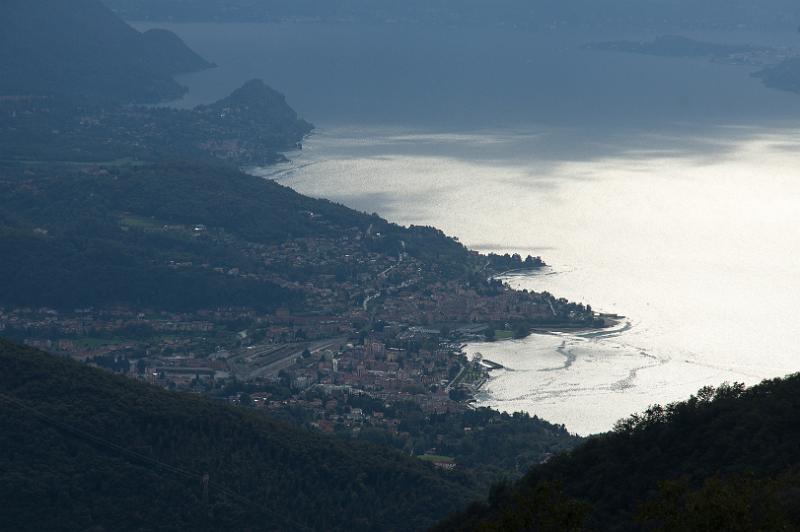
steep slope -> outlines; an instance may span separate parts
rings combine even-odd
[[[284,95],[265,84],[262,80],[254,79],[247,82],[229,96],[209,105],[200,105],[193,111],[207,120],[208,128],[217,131],[217,143],[235,139],[248,146],[273,145],[287,149],[293,145],[298,145],[300,140],[313,129],[313,125],[299,118],[295,110],[288,105]]]
[[[738,385],[724,385],[715,390],[707,387],[687,401],[663,407],[653,407],[645,413],[620,422],[613,433],[592,438],[575,450],[533,470],[517,485],[496,490],[488,505],[474,507],[440,525],[438,530],[493,530],[550,529],[637,530],[643,527],[670,530],[761,530],[798,529],[800,520],[795,503],[800,467],[800,375],[768,381],[747,390]]]
[[[423,528],[470,497],[470,493],[450,477],[446,478],[419,461],[385,449],[319,436],[277,423],[254,411],[224,406],[193,396],[170,393],[0,340],[0,485],[0,529],[21,531],[114,530],[411,530]],[[209,474],[207,496],[203,493],[203,474]]]
[[[5,0],[0,8],[0,95],[45,95],[60,94],[108,100],[131,100],[152,102],[180,96],[185,90],[172,79],[173,74],[210,67],[207,62],[192,52],[175,35],[163,31],[140,33],[119,19],[99,0]]]
[[[162,29],[152,29],[142,33],[138,39],[141,43],[141,47],[146,58],[154,62],[153,67],[158,69],[167,74],[186,73],[205,69],[214,66],[192,50],[173,32]]]

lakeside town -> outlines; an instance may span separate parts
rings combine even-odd
[[[301,211],[298,218],[314,226],[314,235],[258,242],[204,221],[180,224],[127,212],[111,215],[123,237],[154,238],[175,242],[175,252],[162,252],[148,267],[183,275],[277,287],[277,303],[262,307],[222,307],[180,311],[126,304],[87,307],[69,310],[44,307],[0,307],[0,334],[28,345],[169,389],[209,395],[230,403],[244,404],[286,416],[322,431],[358,433],[363,427],[377,427],[398,436],[404,414],[389,414],[399,405],[412,405],[424,416],[467,411],[475,394],[498,366],[487,360],[468,360],[461,349],[465,342],[523,338],[533,330],[598,328],[607,325],[608,317],[596,314],[591,307],[542,293],[514,290],[496,277],[507,270],[537,271],[547,267],[540,258],[520,255],[482,255],[466,249],[432,228],[399,229],[386,223],[342,227],[341,221],[318,212]],[[223,251],[196,257],[182,251],[196,245]],[[38,227],[41,238],[60,238],[48,227]]]
[[[380,438],[444,470],[456,469],[464,439],[471,431],[508,430],[509,423],[524,422],[505,414],[471,407],[475,395],[500,365],[476,355],[471,361],[463,352],[464,342],[515,338],[510,323],[495,331],[490,323],[465,324],[456,328],[376,322],[368,329],[320,339],[336,321],[343,331],[345,322],[336,319],[298,320],[293,326],[303,325],[310,338],[285,339],[298,331],[287,324],[295,319],[286,315],[284,325],[268,324],[274,317],[260,321],[247,311],[207,313],[199,320],[187,315],[131,316],[121,309],[99,313],[96,318],[87,310],[67,318],[52,310],[0,311],[0,328],[40,326],[40,333],[58,327],[78,333],[101,334],[98,318],[105,318],[105,331],[109,333],[145,326],[162,334],[160,343],[93,337],[53,340],[29,337],[24,343],[53,353],[73,357],[86,363],[167,389],[209,396],[226,403],[261,410],[271,416],[327,433],[352,438]],[[247,316],[266,328],[221,332],[221,324]],[[229,348],[217,347],[207,355],[196,356],[214,342],[232,340]],[[431,419],[438,419],[449,428],[438,428],[433,435],[426,426]],[[552,455],[545,448],[536,454],[543,460]],[[266,339],[264,331],[274,335]]]
[[[541,293],[515,291],[495,280],[476,288],[467,282],[430,275],[419,261],[404,254],[365,253],[361,245],[348,246],[347,237],[328,242],[320,238],[308,242],[293,241],[260,251],[262,259],[274,268],[270,279],[303,291],[313,310],[297,312],[283,307],[269,314],[246,308],[227,308],[190,312],[145,311],[123,307],[66,311],[42,308],[0,308],[0,332],[31,346],[65,356],[168,389],[208,395],[233,404],[251,406],[325,432],[357,436],[363,429],[379,429],[396,438],[410,438],[403,426],[409,406],[424,416],[465,413],[492,371],[502,367],[478,356],[469,361],[462,349],[465,342],[522,338],[535,328],[598,328],[607,325],[611,317],[596,314],[588,307]],[[307,266],[322,267],[336,252],[344,263],[358,266],[355,278],[318,275],[313,282],[289,282],[274,271],[302,272]],[[526,264],[518,256],[506,258],[510,264]],[[248,273],[222,269],[225,275],[244,275]],[[451,468],[453,461],[435,462],[439,467]],[[526,263],[543,266],[529,257]]]
[[[468,342],[523,338],[535,330],[600,328],[608,320],[585,305],[543,293],[514,290],[497,278],[504,272],[519,270],[536,271],[546,267],[540,257],[475,253],[433,227],[400,227],[377,217],[301,196],[277,184],[231,170],[146,164],[148,152],[135,164],[119,162],[128,149],[115,147],[99,162],[10,162],[0,187],[21,199],[53,194],[53,205],[64,207],[22,212],[13,233],[33,245],[50,245],[51,251],[41,257],[25,255],[38,275],[39,304],[31,302],[25,285],[10,286],[0,310],[0,336],[166,389],[207,396],[226,403],[253,408],[295,424],[346,437],[376,440],[424,457],[445,470],[465,463],[465,435],[492,427],[486,435],[518,425],[521,431],[540,429],[555,441],[568,433],[499,412],[472,408],[473,398],[499,366],[479,357],[469,361],[462,348]],[[64,196],[80,203],[90,196],[103,229],[87,231]],[[64,149],[108,128],[109,119],[76,129],[65,122]],[[148,147],[159,145],[125,118],[118,140]],[[201,208],[208,200],[235,207],[235,212]],[[72,260],[83,274],[72,278],[59,263]],[[533,464],[556,448],[544,446],[527,459]],[[238,94],[247,101],[258,100],[264,88],[251,83],[256,95]],[[75,254],[76,249],[109,249],[105,254]],[[17,117],[3,141],[14,144]],[[39,114],[16,114],[37,126]],[[149,120],[151,111],[127,110]],[[120,258],[119,245],[127,246],[131,253]],[[110,279],[101,285],[89,271]],[[437,415],[447,428],[432,428]],[[215,190],[224,181],[224,202]],[[229,100],[220,112],[232,113]],[[68,191],[60,188],[66,180],[73,184]],[[184,116],[158,116],[168,121]]]
[[[189,111],[129,106],[101,106],[52,98],[0,97],[0,143],[10,154],[0,188],[15,199],[19,212],[9,233],[31,248],[47,247],[42,256],[22,253],[0,309],[0,336],[166,389],[207,396],[226,403],[252,408],[322,432],[367,439],[367,435],[426,458],[439,468],[452,469],[467,434],[490,426],[544,431],[544,439],[568,436],[565,429],[472,407],[475,395],[500,366],[480,357],[469,360],[462,349],[467,342],[525,338],[532,330],[600,328],[608,320],[585,305],[543,293],[513,290],[497,278],[506,271],[546,268],[540,257],[475,253],[433,227],[404,227],[321,200],[303,197],[276,183],[237,171],[237,166],[281,160],[280,152],[296,147],[311,128],[288,107],[283,97],[255,79],[221,101]],[[95,223],[87,225],[75,216],[75,205],[86,205],[88,197]],[[40,131],[46,151],[20,141]],[[556,448],[544,446],[527,458],[532,464]],[[204,165],[164,162],[186,158],[202,161]],[[436,417],[448,428],[430,435]],[[49,196],[48,210],[29,209]],[[35,280],[15,272],[36,271]]]

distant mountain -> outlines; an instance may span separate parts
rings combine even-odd
[[[106,0],[108,4],[125,18],[132,20],[213,21],[246,21],[307,20],[427,23],[454,25],[484,25],[539,29],[580,28],[655,30],[787,28],[794,29],[800,21],[800,7],[795,0],[707,0],[700,2],[691,0],[384,0]]]
[[[125,159],[142,161],[175,160],[201,160],[215,162],[220,159],[239,165],[262,165],[286,159],[282,153],[298,149],[303,139],[312,129],[312,125],[301,119],[287,103],[285,97],[259,80],[252,80],[228,97],[216,103],[191,109],[179,109],[166,107],[119,105],[102,105],[89,101],[76,101],[68,97],[0,99],[0,151],[4,160],[24,161],[103,162]]]
[[[211,67],[209,63],[192,52],[172,33],[162,30],[141,33],[124,23],[99,0],[5,0],[0,7],[0,96],[39,95],[62,95],[81,96],[94,99],[153,102],[182,95],[185,90],[171,77],[176,74]]]
[[[590,50],[624,52],[669,57],[701,57],[724,58],[735,54],[758,53],[764,53],[772,50],[768,48],[749,45],[725,45],[700,41],[680,36],[667,35],[659,37],[650,42],[634,41],[610,41],[587,44],[582,48]]]
[[[210,105],[203,105],[196,108],[196,112],[212,117],[221,128],[226,125],[240,129],[265,129],[264,124],[293,124],[296,130],[292,137],[301,137],[312,129],[308,122],[298,121],[297,113],[287,104],[285,96],[265,84],[262,80],[255,79],[247,82],[229,96]]]
[[[774,66],[762,70],[754,74],[754,76],[760,78],[767,87],[774,89],[800,93],[800,58],[790,58]]]
[[[589,50],[643,54],[663,57],[706,58],[715,62],[750,66],[760,68],[752,76],[760,79],[769,88],[794,92],[800,92],[800,58],[796,49],[783,47],[778,48],[750,45],[728,45],[705,42],[679,36],[663,36],[650,41],[610,41],[585,44],[583,48]]]
[[[768,381],[747,390],[741,385],[723,385],[716,389],[706,387],[685,402],[656,407],[619,423],[613,433],[593,437],[574,450],[532,470],[516,485],[496,488],[487,505],[477,505],[438,526],[439,531],[467,530],[800,530],[800,511],[797,505],[797,486],[800,479],[800,374]]]
[[[437,473],[432,466],[389,449],[314,434],[281,424],[256,411],[226,406],[193,396],[177,394],[25,348],[0,340],[0,493],[0,529],[9,531],[156,530],[246,531],[285,530],[421,530],[470,499],[473,494],[457,482],[457,476]]]

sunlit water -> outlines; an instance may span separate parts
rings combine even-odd
[[[574,45],[589,38],[572,36],[563,41],[540,35],[484,35],[471,39],[456,32],[421,36],[442,46],[423,54],[419,38],[408,37],[408,51],[403,51],[404,33],[390,29],[393,47],[384,42],[386,36],[369,28],[351,43],[349,32],[339,27],[213,27],[195,25],[174,27],[188,42],[219,63],[246,46],[249,54],[239,67],[187,77],[193,94],[210,98],[254,75],[283,80],[291,102],[320,127],[291,163],[259,172],[309,195],[329,198],[398,222],[436,225],[473,248],[539,254],[552,266],[545,272],[506,278],[515,287],[543,290],[628,317],[618,328],[600,333],[536,335],[520,341],[470,345],[467,350],[503,364],[480,397],[481,403],[506,410],[526,410],[582,434],[608,430],[617,419],[654,404],[685,398],[703,385],[731,381],[751,382],[800,370],[798,305],[800,293],[800,96],[767,91],[742,68],[691,61],[581,52]],[[262,33],[268,34],[269,52],[253,53]],[[314,38],[326,41],[324,57],[315,60]],[[300,83],[322,71],[330,76],[312,86]],[[478,39],[487,49],[463,48],[461,43]],[[222,47],[220,33],[237,35]],[[339,68],[331,69],[324,59],[335,56]],[[374,49],[383,50],[385,62],[377,61]]]
[[[754,382],[800,369],[798,306],[800,302],[800,186],[800,131],[769,132],[724,128],[714,133],[720,144],[683,152],[620,150],[612,155],[581,161],[539,161],[535,155],[548,134],[427,136],[349,131],[321,132],[289,168],[267,170],[271,176],[302,191],[381,213],[402,223],[430,223],[458,236],[468,245],[484,250],[541,253],[552,266],[545,273],[507,277],[513,286],[550,292],[628,317],[619,328],[601,334],[534,336],[522,341],[472,345],[468,348],[509,368],[495,374],[481,402],[507,410],[527,410],[583,433],[608,429],[616,419],[654,403],[683,399],[703,385],[731,381]],[[495,150],[518,155],[502,162],[490,156]],[[690,139],[653,139],[662,144]],[[420,142],[423,154],[408,153]],[[455,155],[468,145],[469,157]],[[687,142],[700,147],[702,138]],[[626,145],[643,141],[628,138]]]

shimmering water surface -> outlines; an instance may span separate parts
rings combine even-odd
[[[536,335],[519,341],[469,345],[468,350],[503,364],[481,396],[481,403],[507,410],[526,410],[583,434],[610,429],[616,420],[653,403],[683,399],[703,385],[731,381],[754,382],[800,370],[800,318],[800,96],[766,90],[742,67],[714,65],[701,60],[664,59],[580,51],[577,44],[594,39],[584,35],[390,28],[308,25],[174,25],[189,44],[224,67],[184,78],[192,90],[185,105],[217,98],[248,78],[258,76],[289,94],[290,103],[319,128],[291,163],[258,171],[306,194],[329,198],[398,222],[436,225],[475,249],[540,254],[552,266],[542,273],[508,276],[507,281],[516,287],[547,291],[628,317],[617,328],[599,333]],[[716,34],[708,37],[721,42],[789,43],[797,36],[787,35]]]

